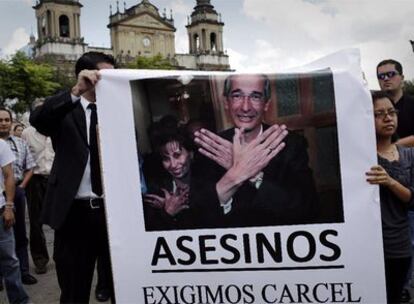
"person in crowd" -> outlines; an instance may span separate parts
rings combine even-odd
[[[98,256],[103,259],[105,269],[108,273],[109,285],[113,296],[113,289],[104,206],[104,195],[102,187],[97,138],[97,118],[95,86],[100,78],[99,70],[106,69],[113,69],[115,65],[114,57],[98,52],[86,52],[76,62],[75,70],[77,82],[71,89],[46,99],[44,104],[33,110],[30,117],[30,123],[41,133],[46,136],[50,136],[55,152],[55,156],[48,182],[44,203],[42,217],[44,223],[50,226],[55,230],[54,239],[54,257],[59,285],[61,290],[60,301],[64,303],[88,303],[96,260]],[[98,298],[100,302],[108,299]],[[107,296],[109,292],[102,295]]]
[[[16,124],[13,128],[13,135],[20,138],[24,129],[24,126],[20,124]]]
[[[169,230],[191,228],[195,227],[195,218],[192,212],[189,199],[191,176],[191,164],[193,159],[193,155],[191,139],[187,137],[184,128],[174,127],[162,127],[162,124],[158,124],[159,130],[153,132],[156,137],[151,140],[155,147],[155,152],[159,157],[164,173],[158,175],[148,187],[148,193],[144,195],[145,211],[145,215],[147,230]]]
[[[380,62],[377,66],[377,76],[381,90],[387,93],[395,105],[395,107],[398,111],[398,123],[397,134],[399,137],[398,144],[412,147],[414,144],[414,97],[404,93],[404,77],[402,64],[397,61],[392,59],[388,59]]]
[[[400,62],[393,59],[387,59],[380,62],[377,66],[377,76],[381,90],[387,93],[393,102],[398,112],[398,127],[396,133],[399,137],[396,143],[410,147],[414,147],[414,97],[407,95],[404,91],[404,79],[403,68]],[[411,272],[413,267],[411,266],[406,282],[402,295],[401,302],[409,302],[411,297],[408,289],[408,285],[412,276]],[[412,249],[414,250],[414,211],[409,210],[409,217],[411,236]],[[413,266],[413,261],[411,263]]]
[[[408,217],[408,208],[414,204],[414,149],[397,144],[394,139],[398,125],[397,110],[390,98],[385,92],[373,92],[373,100],[375,123],[375,128],[377,143],[378,165],[373,166],[366,174],[368,183],[380,186],[380,203],[382,220],[383,240],[385,263],[387,298],[388,303],[399,303],[405,279],[410,265],[411,257],[411,247]]]
[[[26,199],[25,190],[33,174],[33,168],[35,167],[35,163],[33,157],[27,144],[23,139],[11,135],[12,121],[12,114],[8,109],[0,108],[0,137],[7,142],[15,156],[15,160],[13,164],[14,177],[16,182],[14,202],[15,206],[15,218],[16,222],[14,226],[14,230],[16,247],[16,253],[20,263],[21,273],[21,277],[23,284],[31,285],[37,283],[37,279],[29,273],[28,239],[26,233],[26,223],[25,219],[26,207]]]
[[[4,140],[0,139],[0,165],[1,169],[0,180],[0,191],[5,194],[0,196],[0,265],[4,279],[8,301],[11,303],[29,303],[30,300],[23,286],[21,279],[21,275],[19,261],[15,252],[15,241],[12,229],[10,228],[15,224],[14,209],[15,183],[13,172],[12,164],[15,159],[14,155],[7,143]]]
[[[312,172],[308,165],[307,144],[303,137],[293,132],[288,132],[285,125],[276,125],[270,126],[263,123],[264,115],[270,107],[271,88],[269,79],[264,75],[230,75],[225,81],[224,86],[225,108],[228,112],[235,126],[217,135],[204,129],[197,132],[195,141],[201,147],[199,151],[215,163],[204,168],[212,168],[209,175],[206,170],[203,191],[194,192],[192,200],[199,210],[203,210],[212,216],[208,221],[210,226],[217,227],[263,226],[268,225],[285,225],[310,223],[315,220],[315,212],[317,208],[317,197]]]
[[[54,157],[54,153],[50,137],[47,137],[37,131],[32,125],[24,129],[21,137],[28,143],[36,164],[33,170],[33,175],[29,182],[26,193],[27,195],[30,226],[30,251],[35,267],[36,274],[43,274],[47,272],[47,265],[49,258],[45,237],[40,219],[43,205],[43,201],[46,191],[47,183]],[[32,104],[33,109],[43,104],[44,98],[36,98]]]

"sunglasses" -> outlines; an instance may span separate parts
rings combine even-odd
[[[396,71],[388,71],[390,72],[379,73],[377,74],[377,78],[380,80],[385,80],[386,78],[390,79],[397,75],[398,75],[400,74]]]

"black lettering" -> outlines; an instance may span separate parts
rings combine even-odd
[[[343,296],[343,283],[330,283],[332,296],[331,300],[336,303],[337,302],[345,302],[345,298]],[[337,299],[337,295],[342,297],[339,299]]]
[[[158,260],[162,258],[167,258],[170,264],[172,265],[176,265],[176,262],[172,253],[164,237],[159,237],[156,244],[153,255],[151,264],[152,266],[156,266],[158,264]],[[164,253],[160,253],[162,249]]]
[[[190,304],[195,303],[195,300],[194,287],[190,285],[186,285],[181,288],[180,293],[181,300],[186,304]],[[187,289],[189,289],[191,290],[189,294],[188,294],[190,298],[189,301],[186,298],[185,290]]]
[[[282,262],[281,246],[280,233],[274,233],[274,246],[272,246],[263,233],[258,233],[256,236],[257,253],[258,257],[258,262],[260,263],[264,263],[264,248],[265,246],[267,252],[268,252],[275,262]]]
[[[280,298],[279,303],[283,303],[284,301],[283,299],[287,297],[289,302],[290,303],[295,302],[293,297],[288,287],[288,285],[284,285],[283,288]]]
[[[312,303],[312,302],[308,296],[309,288],[310,287],[305,284],[296,284],[297,288],[298,299],[298,303],[305,303],[305,302],[303,299],[302,301],[302,297],[305,298],[308,303]]]
[[[161,295],[161,297],[158,303],[158,304],[163,303],[161,302],[165,299],[167,304],[172,304],[172,303],[168,297],[167,293],[170,287],[171,286],[165,286],[165,290],[163,290],[163,286],[156,286],[156,288],[160,291]]]
[[[223,285],[219,285],[217,289],[216,288],[216,292],[214,295],[209,286],[206,286],[206,302],[209,303],[214,303],[218,302],[219,303],[223,303],[223,290],[222,292]],[[219,297],[219,301],[218,299]]]
[[[197,291],[198,297],[198,303],[201,304],[208,304],[208,302],[204,302],[203,299],[203,290],[207,288],[206,287],[205,285],[198,285],[196,286],[198,293]]]
[[[207,246],[206,243],[207,240],[212,240],[216,239],[216,236],[214,235],[202,235],[200,236],[199,237],[200,259],[201,264],[217,264],[220,262],[216,259],[207,259],[207,252],[214,251],[217,249],[213,246]]]
[[[316,285],[315,285],[313,289],[313,294],[314,300],[315,298],[318,303],[324,303],[328,302],[328,298],[329,300],[328,296],[324,301],[319,298],[318,290],[320,286],[321,286],[325,287],[326,291],[328,289],[328,285],[325,283],[320,283]]]
[[[246,304],[252,304],[255,302],[255,298],[253,292],[253,285],[249,284],[246,284],[242,286],[242,290],[245,296],[243,299],[243,303]]]
[[[327,239],[328,235],[338,236],[338,232],[334,230],[326,230],[321,233],[321,234],[319,238],[320,239],[320,243],[326,247],[332,249],[332,255],[330,256],[325,255],[321,254],[320,256],[321,260],[326,261],[333,261],[337,260],[340,256],[341,254],[341,250],[339,246],[337,244],[333,243]]]
[[[267,298],[267,294],[266,292],[268,287],[271,287],[275,291],[277,290],[276,285],[272,284],[269,284],[265,285],[262,289],[262,293],[261,291],[262,297],[262,299],[267,303],[277,303],[275,302],[279,299],[277,297],[272,301]]]
[[[177,239],[177,248],[188,255],[188,259],[186,260],[179,258],[177,260],[179,264],[184,265],[189,265],[193,264],[196,260],[196,255],[192,249],[188,247],[187,248],[184,244],[185,241],[192,242],[193,240],[194,239],[190,236],[182,236]]]
[[[251,253],[250,238],[249,234],[243,234],[243,242],[244,254],[245,262],[247,263],[251,263]]]
[[[227,243],[227,240],[237,240],[237,236],[230,234],[225,234],[227,235],[223,235],[220,240],[220,243],[223,249],[228,251],[232,253],[232,257],[231,259],[225,258],[221,258],[221,262],[225,264],[233,264],[237,263],[240,259],[240,254],[237,248],[234,247]]]
[[[233,303],[231,304],[239,303],[241,299],[241,292],[237,285],[228,285],[225,290],[226,302]],[[231,289],[235,290],[236,294],[236,298],[233,300],[232,301]]]
[[[314,239],[312,234],[306,231],[298,231],[293,233],[288,237],[287,244],[287,251],[290,258],[296,262],[307,262],[309,261],[315,256],[316,252],[316,244],[315,239]],[[305,256],[301,257],[299,257],[296,253],[294,249],[294,241],[295,241],[297,237],[303,237],[308,241],[309,247],[309,251]]]
[[[151,300],[154,298],[153,293],[154,288],[152,287],[143,287],[144,294],[145,304],[153,304],[157,303],[155,301],[149,302],[149,298],[151,298]]]
[[[352,299],[352,283],[348,282],[345,283],[345,284],[347,288],[347,301],[345,302],[350,303],[357,303],[361,302],[361,297],[360,297],[356,299]]]
[[[178,292],[178,286],[173,286],[174,296],[174,300],[175,300],[174,304],[178,304],[179,303]]]

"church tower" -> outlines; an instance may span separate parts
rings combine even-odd
[[[75,60],[87,50],[87,46],[82,40],[80,26],[80,16],[82,5],[78,0],[37,0],[34,7],[37,20],[38,39],[36,44],[35,57],[42,57],[46,55],[58,55],[63,57],[67,60]]]
[[[224,24],[221,20],[220,14],[218,14],[209,0],[197,0],[197,4],[194,8],[194,10],[191,15],[190,23],[186,26],[188,34],[190,50],[190,54],[223,54],[223,28]]]
[[[186,25],[189,43],[189,54],[177,54],[176,58],[178,65],[187,69],[228,71],[230,68],[228,56],[225,54],[223,44],[223,30],[224,24],[221,19],[221,15],[215,10],[210,0],[197,0],[190,18],[188,16],[188,24]]]

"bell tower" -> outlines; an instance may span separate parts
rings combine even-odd
[[[191,15],[187,28],[190,50],[190,54],[223,54],[223,28],[224,24],[221,20],[221,15],[217,13],[210,1],[211,0],[197,0],[197,3]]]
[[[188,21],[186,26],[188,35],[189,47],[189,54],[176,54],[175,58],[179,66],[186,69],[209,70],[226,71],[230,70],[229,60],[228,56],[224,50],[223,43],[223,30],[224,24],[221,19],[221,15],[215,10],[210,0],[196,0],[196,4],[190,17],[188,15]]]
[[[62,55],[70,60],[76,60],[86,49],[87,45],[83,43],[83,38],[81,37],[80,20],[80,16],[82,5],[78,0],[37,0],[34,8],[37,20],[38,39],[36,43],[35,57],[51,54],[56,55]]]

